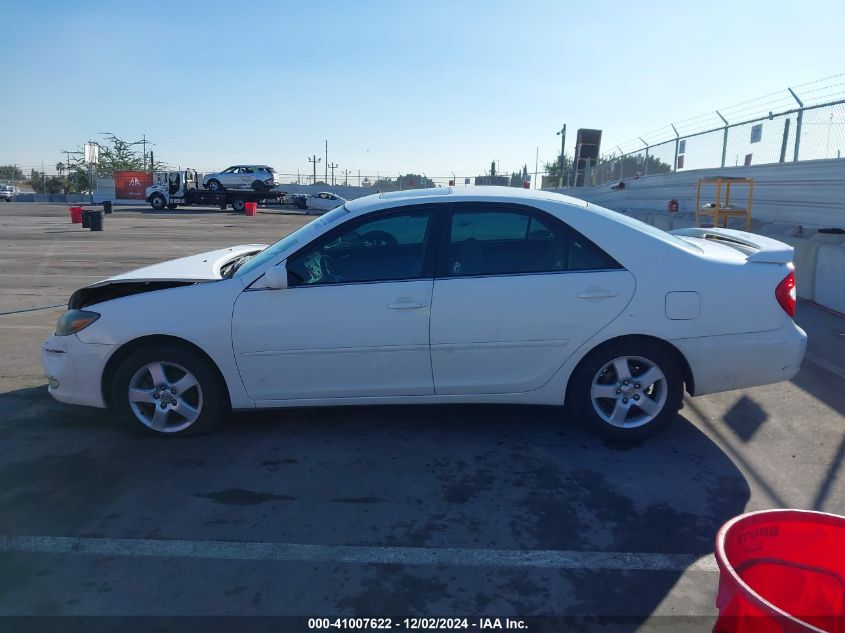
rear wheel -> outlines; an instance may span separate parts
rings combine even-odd
[[[252,183],[252,189],[256,192],[264,192],[268,190],[268,187],[262,182],[257,180]]]
[[[162,194],[156,193],[150,199],[150,203],[153,209],[158,210],[162,210],[166,207],[167,203],[165,198]]]
[[[599,434],[614,441],[634,443],[650,437],[664,428],[675,418],[680,408],[683,394],[683,376],[674,353],[666,347],[648,340],[631,338],[615,341],[599,347],[584,358],[574,373],[570,386],[569,393],[579,418]]]
[[[208,189],[212,191],[221,191],[223,188],[220,182],[216,179],[210,179],[207,184]]]
[[[188,350],[158,345],[153,345],[133,352],[118,367],[112,386],[112,401],[125,418],[140,428],[157,435],[193,435],[209,432],[219,425],[228,409],[228,402],[225,396],[225,385],[206,359]]]
[[[238,212],[243,212],[245,209],[245,200],[241,199],[236,199],[232,201],[232,209]]]

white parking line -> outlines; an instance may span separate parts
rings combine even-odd
[[[359,546],[247,542],[134,539],[86,538],[38,536],[0,536],[0,551],[108,556],[184,558],[235,560],[257,560],[299,562],[322,562],[364,564],[437,565],[480,567],[525,567],[534,568],[668,571],[719,571],[712,555],[549,550],[509,550]]]

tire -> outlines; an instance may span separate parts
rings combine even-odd
[[[592,351],[581,361],[573,374],[567,394],[580,420],[594,431],[609,440],[620,443],[637,443],[658,433],[674,419],[681,407],[684,384],[683,375],[676,356],[671,350],[650,339],[631,337],[602,345]],[[646,380],[636,380],[644,375]]]
[[[207,188],[212,191],[220,191],[224,189],[222,185],[219,180],[215,179],[210,179],[207,184]]]
[[[264,192],[270,189],[262,182],[257,180],[252,183],[252,190],[258,193]]]
[[[245,200],[241,199],[236,199],[232,201],[232,207],[234,211],[241,212],[245,211]]]
[[[226,385],[208,361],[192,351],[173,346],[151,345],[132,352],[118,367],[112,383],[111,403],[126,420],[135,427],[157,436],[183,436],[203,434],[212,431],[222,422],[229,410]],[[154,374],[163,384],[155,384]]]
[[[153,209],[158,210],[163,210],[167,205],[166,199],[162,194],[156,193],[150,199],[150,203]]]
[[[177,208],[179,206],[176,204],[167,204],[167,208],[171,210],[173,210]]]

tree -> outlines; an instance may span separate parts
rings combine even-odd
[[[112,177],[115,171],[157,171],[166,170],[167,164],[161,161],[156,161],[151,165],[150,156],[151,152],[144,153],[143,147],[145,143],[152,144],[150,140],[142,141],[127,141],[110,132],[101,133],[105,139],[104,143],[99,143],[99,153],[98,162],[94,170],[94,177]],[[76,174],[73,180],[80,180],[83,172],[87,183],[88,166],[84,161],[84,150],[79,146],[76,151],[66,152],[71,155],[67,168],[70,180],[72,173]]]
[[[647,161],[644,154],[630,154],[617,157],[612,155],[599,158],[599,171],[600,177],[603,181],[634,177],[638,175],[651,175],[672,172],[672,166],[649,154]]]
[[[42,172],[32,169],[28,182],[35,192],[41,194],[55,194],[63,192],[65,188],[65,183],[64,179],[56,176],[47,176]]]
[[[544,170],[549,180],[557,180],[560,176],[560,154],[558,154],[554,161],[550,163],[543,163],[543,172]],[[572,172],[572,157],[565,154],[563,156],[563,184],[565,185],[569,180],[570,175]]]
[[[24,180],[24,175],[22,171],[15,165],[2,165],[0,168],[0,179],[5,180],[13,180],[20,181]]]

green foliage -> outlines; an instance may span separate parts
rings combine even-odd
[[[607,156],[600,159],[599,164],[609,170],[611,178],[619,174],[623,177],[630,177],[635,176],[638,172],[642,175],[651,175],[672,172],[672,167],[670,164],[663,162],[651,154],[646,162],[644,154],[630,154],[619,157]]]
[[[52,176],[45,176],[44,173],[33,169],[30,174],[28,182],[32,187],[34,192],[41,194],[45,193],[50,194],[56,194],[65,192],[66,183],[64,177]]]
[[[436,186],[433,180],[418,174],[409,173],[401,176],[395,179],[389,179],[383,178],[375,181],[372,186],[379,191],[390,191],[425,188],[432,188]]]
[[[561,159],[560,152],[553,162],[544,162],[544,170],[547,177],[551,180],[558,178],[561,172]],[[572,169],[573,160],[571,156],[564,154],[563,165],[563,181],[565,185],[568,182]]]
[[[11,180],[20,181],[24,179],[24,175],[22,171],[15,165],[2,165],[0,168],[0,180],[6,181]]]

